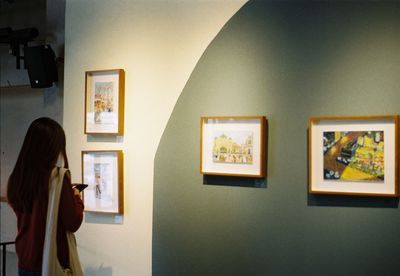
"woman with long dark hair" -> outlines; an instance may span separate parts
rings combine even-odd
[[[7,190],[7,196],[8,202],[16,214],[18,229],[15,244],[18,262],[19,275],[41,275],[42,267],[43,250],[46,231],[46,222],[49,194],[49,183],[52,171],[56,167],[68,168],[68,161],[66,153],[66,140],[64,131],[58,123],[49,118],[39,118],[32,122],[27,132],[15,166],[9,178]],[[76,232],[81,225],[83,217],[83,204],[78,189],[72,189],[70,175],[66,173],[62,183],[61,193],[59,201],[57,232],[57,255],[59,263],[65,268],[69,268],[69,255],[66,231]]]

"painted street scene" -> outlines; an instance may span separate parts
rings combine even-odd
[[[367,181],[384,182],[384,131],[350,131],[348,132],[323,132],[323,141],[324,163],[323,167],[324,173],[324,179],[352,181]]]
[[[249,131],[227,131],[223,132],[219,131],[214,133],[213,152],[213,163],[226,163],[249,164],[253,164],[253,132]]]

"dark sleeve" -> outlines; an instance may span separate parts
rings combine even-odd
[[[83,218],[83,214],[84,206],[82,201],[79,195],[75,195],[71,186],[71,182],[69,174],[66,173],[64,179],[61,193],[60,197],[59,214],[59,221],[64,227],[67,230],[74,232],[78,230],[82,222]]]

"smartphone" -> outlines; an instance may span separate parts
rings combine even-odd
[[[74,183],[73,182],[72,187],[77,189],[81,192],[86,188],[89,186],[86,184]]]

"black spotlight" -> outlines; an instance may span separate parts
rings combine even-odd
[[[33,88],[44,88],[51,87],[54,82],[58,81],[57,69],[55,59],[55,54],[49,45],[39,45],[41,46],[24,47],[24,61],[25,67],[28,71],[28,73],[32,89]]]

